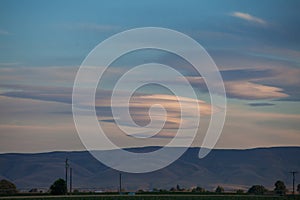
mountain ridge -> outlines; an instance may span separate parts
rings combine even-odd
[[[86,150],[58,150],[56,151],[51,151],[33,152],[0,152],[0,155],[7,154],[40,154],[55,153],[64,152],[62,153],[68,152],[72,153],[73,152],[89,152]],[[241,149],[237,148],[214,148],[210,150],[236,150],[240,151],[247,150],[266,149],[286,148],[300,148],[300,146],[271,146],[267,147],[257,147]],[[133,149],[150,148],[161,148],[164,146],[145,146],[143,147],[135,147],[121,148],[127,150]],[[199,149],[199,150],[203,147],[188,147],[188,149]],[[170,147],[173,148],[185,148],[183,147]],[[109,149],[105,151],[110,151]],[[117,150],[115,149],[110,149],[113,150]],[[208,149],[207,147],[206,149]]]
[[[300,171],[300,147],[267,147],[248,149],[213,149],[209,155],[202,159],[198,159],[199,148],[195,147],[191,147],[176,161],[167,167],[155,172],[140,174],[135,174],[123,173],[124,188],[130,190],[160,188],[169,189],[177,184],[187,188],[198,185],[207,189],[212,189],[218,185],[221,185],[228,189],[233,189],[238,188],[245,189],[254,184],[260,184],[272,188],[275,181],[279,179],[285,181],[288,186],[290,186],[291,178],[288,172],[292,170]],[[8,153],[0,154],[0,179],[5,178],[14,182],[18,188],[27,188],[42,187],[47,188],[59,177],[64,177],[65,170],[64,165],[65,158],[68,157],[73,170],[73,188],[95,188],[115,190],[118,186],[118,178],[119,172],[104,165],[91,156],[90,152],[84,151],[57,151],[53,152],[33,153]],[[155,150],[160,147],[149,147],[133,148],[125,149],[130,151],[141,152]]]

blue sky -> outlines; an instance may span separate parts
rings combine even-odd
[[[0,152],[30,152],[60,150],[78,150],[83,148],[76,133],[72,117],[71,104],[71,92],[76,72],[86,56],[97,44],[116,33],[133,28],[151,26],[170,28],[185,33],[203,45],[219,67],[225,84],[228,100],[227,120],[221,137],[217,145],[218,148],[248,148],[264,146],[299,146],[300,136],[299,127],[300,111],[300,39],[299,12],[300,2],[295,0],[256,1],[157,1],[64,1],[2,1],[0,3],[0,121]],[[200,100],[204,101],[204,106],[209,104],[208,97],[203,84],[183,61],[170,54],[154,51],[143,51],[130,54],[115,62],[108,73],[103,88],[99,93],[98,111],[102,115],[98,118],[111,133],[111,139],[122,146],[132,146],[125,137],[119,136],[107,108],[107,98],[115,81],[124,71],[134,65],[153,61],[171,65],[185,75],[196,89]],[[141,93],[154,95],[146,102],[158,101],[167,98],[172,101],[172,96],[163,89],[152,86],[144,89]],[[172,131],[165,130],[164,137],[153,138],[149,145],[158,145],[166,143]],[[203,137],[201,132],[193,145],[199,146]],[[146,120],[137,111],[137,119],[142,125]],[[176,124],[178,120],[173,116],[169,126]],[[205,127],[209,120],[204,117],[201,127]],[[137,104],[143,99],[136,98]],[[172,108],[172,103],[166,105]]]

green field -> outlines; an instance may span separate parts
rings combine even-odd
[[[18,199],[19,200],[31,200],[29,199],[36,200],[68,200],[72,199],[77,200],[266,200],[273,200],[271,199],[280,200],[290,200],[288,199],[294,200],[292,199],[300,200],[300,196],[295,196],[295,198],[291,196],[259,196],[237,195],[138,195],[134,196],[106,195],[89,196],[83,195],[75,195],[73,196],[37,196],[35,197],[31,196],[23,197],[19,196],[13,197],[0,197],[0,199],[4,199],[9,200],[9,199],[14,200]]]

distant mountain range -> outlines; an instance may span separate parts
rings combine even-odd
[[[272,189],[276,180],[283,180],[289,188],[292,183],[292,178],[289,172],[293,170],[300,171],[300,147],[274,147],[272,148],[262,148],[243,150],[213,150],[208,156],[203,159],[198,159],[198,154],[199,148],[189,148],[182,157],[168,167],[155,172],[140,174],[136,174],[122,173],[123,183],[123,187],[127,190],[147,189],[158,188],[170,189],[178,184],[182,187],[188,188],[194,186],[200,186],[210,190],[220,185],[229,190],[241,188],[246,189],[255,184],[260,184]],[[0,179],[7,179],[15,183],[19,189],[43,188],[47,188],[59,177],[64,178],[65,174],[65,158],[68,157],[73,170],[73,188],[93,188],[99,190],[110,189],[115,191],[118,187],[118,182],[119,172],[109,168],[96,160],[87,152],[52,152],[48,153],[24,154],[13,153],[5,154],[0,154]],[[136,152],[143,152],[157,149],[159,147],[144,147],[142,148],[129,149]],[[300,183],[300,174],[296,183]]]

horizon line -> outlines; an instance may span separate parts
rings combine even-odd
[[[91,150],[83,149],[81,150],[59,150],[49,151],[31,152],[0,152],[0,155],[9,154],[38,154],[57,153],[66,153],[81,152],[100,151],[106,151],[119,150],[117,149],[98,150]],[[262,149],[289,148],[300,148],[300,144],[299,146],[266,146],[246,148],[215,148],[211,149],[211,151],[218,150],[231,150],[238,151],[253,150]],[[130,147],[120,148],[123,149],[132,149],[151,148],[160,148],[164,146],[142,146],[140,147]],[[193,146],[191,147],[186,148],[189,149],[197,149],[206,148],[204,147],[199,147]],[[166,147],[169,148],[184,148],[186,147],[175,146],[173,147]]]

